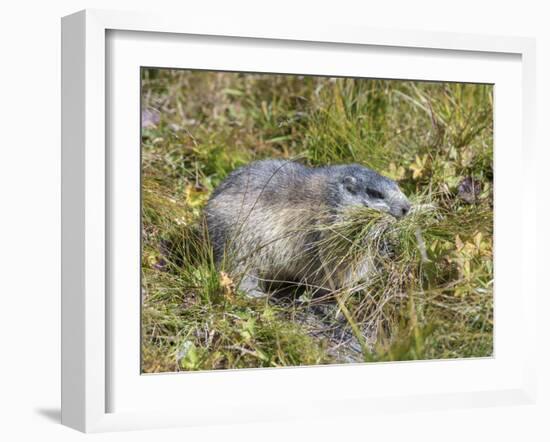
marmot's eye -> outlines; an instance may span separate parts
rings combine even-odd
[[[367,188],[366,191],[367,195],[372,198],[375,199],[383,199],[384,197],[384,195],[380,192],[377,190],[369,188]]]

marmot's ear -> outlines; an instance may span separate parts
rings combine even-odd
[[[351,192],[356,192],[356,185],[357,181],[355,177],[351,176],[345,176],[343,180],[343,184],[345,189]]]

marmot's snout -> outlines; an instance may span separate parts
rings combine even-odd
[[[354,165],[330,167],[323,169],[343,173],[342,186],[342,192],[339,196],[339,202],[342,207],[357,205],[361,205],[390,214],[396,218],[401,218],[407,215],[411,208],[411,204],[408,199],[399,187],[395,181],[376,172],[364,166],[353,164]]]
[[[403,195],[402,197],[397,200],[392,202],[390,210],[390,214],[396,218],[401,218],[405,216],[409,213],[411,208],[411,204],[407,198]]]

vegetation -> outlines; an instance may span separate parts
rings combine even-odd
[[[207,72],[155,69],[142,69],[142,371],[149,372],[255,367],[270,367],[372,361],[492,356],[493,340],[492,86],[483,85]],[[289,158],[311,165],[358,162],[394,179],[415,204],[412,214],[400,220],[366,209],[352,212],[339,224],[328,226],[327,249],[342,250],[350,260],[359,248],[370,247],[378,268],[369,282],[320,300],[305,292],[282,298],[250,299],[237,290],[233,276],[215,267],[202,212],[210,193],[232,170],[251,161],[265,158]]]

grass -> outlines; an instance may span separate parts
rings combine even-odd
[[[142,69],[142,370],[146,372],[306,365],[351,362],[491,356],[493,348],[492,86],[484,85],[349,79]],[[251,161],[265,158],[295,158],[311,166],[358,162],[394,179],[415,204],[413,213],[399,221],[368,209],[348,213],[339,224],[326,226],[326,249],[348,262],[368,247],[378,269],[368,281],[323,299],[314,298],[306,291],[287,298],[251,299],[236,290],[235,276],[215,267],[202,212],[210,193],[232,170]]]

